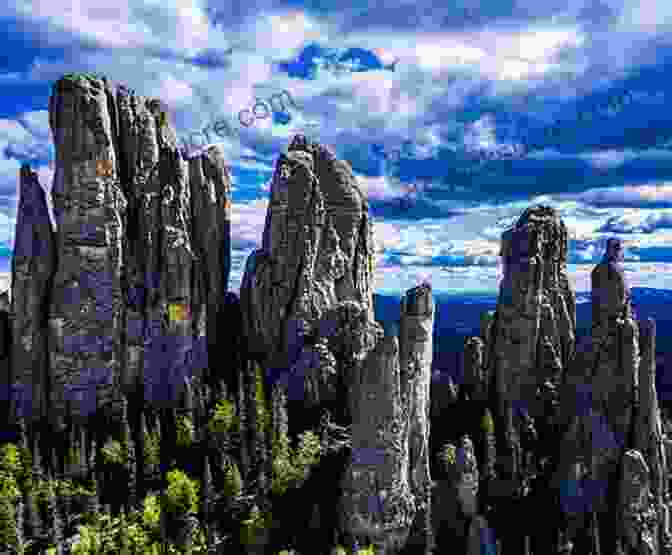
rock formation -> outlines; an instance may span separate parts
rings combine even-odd
[[[48,375],[51,385],[50,414],[57,423],[67,414],[82,417],[105,405],[118,412],[119,393],[133,391],[143,383],[145,396],[158,403],[175,401],[186,375],[200,376],[208,367],[207,346],[214,357],[230,267],[230,179],[220,153],[215,147],[188,161],[183,160],[176,144],[176,137],[157,101],[138,96],[121,85],[114,91],[105,78],[69,75],[56,82],[50,101],[50,124],[55,143],[56,159],[52,196],[57,230],[53,239],[44,199],[35,176],[26,168],[22,170],[21,198],[17,223],[17,248],[13,266],[13,291],[14,335],[26,338],[14,344],[16,384],[33,383],[36,412],[44,405],[46,362],[38,362],[48,342]],[[48,339],[40,329],[40,318],[48,314]]]
[[[62,443],[80,447],[79,460],[64,462],[58,450],[46,449],[51,473],[87,474],[106,438],[77,426],[94,413],[120,415],[123,438],[147,435],[143,412],[134,428],[131,416],[136,405],[153,405],[152,428],[160,429],[160,471],[166,472],[177,432],[170,422],[179,404],[198,429],[198,449],[211,449],[205,460],[230,461],[232,488],[241,489],[235,504],[274,516],[282,529],[296,511],[302,532],[351,546],[375,543],[380,553],[433,553],[437,535],[440,551],[510,555],[643,553],[654,555],[672,554],[669,520],[670,424],[661,417],[655,383],[656,322],[637,322],[623,270],[621,243],[610,239],[604,260],[593,270],[593,329],[587,346],[576,338],[576,301],[567,276],[567,231],[557,212],[547,206],[531,206],[502,237],[504,272],[496,311],[482,314],[480,336],[464,341],[464,383],[441,378],[431,384],[435,302],[426,283],[404,293],[398,323],[385,329],[373,318],[373,237],[367,202],[349,166],[326,148],[297,135],[275,168],[261,246],[247,260],[239,299],[229,292],[231,180],[220,150],[215,146],[185,161],[160,103],[98,78],[68,76],[55,83],[49,114],[56,150],[53,198],[56,232],[50,226],[44,193],[29,166],[22,166],[9,316],[1,298],[0,363],[4,398],[11,397],[23,445],[33,444],[33,463],[39,467],[46,434],[32,426],[29,443],[22,418],[47,420],[58,428],[69,426]],[[289,438],[322,426],[321,445],[329,445],[329,429],[347,437],[331,442],[330,455],[311,466],[300,494],[314,495],[318,481],[328,484],[304,505],[279,501],[269,494],[277,469],[270,458],[272,439]],[[131,499],[144,493],[136,488],[135,437],[126,447],[124,495]],[[219,389],[227,431],[210,432],[207,425],[215,388]],[[197,518],[190,516],[169,533],[186,545]],[[219,509],[207,485],[207,518],[216,522]],[[262,532],[247,551],[262,550],[272,533]],[[198,472],[215,482],[208,463]],[[96,481],[106,481],[96,466]]]
[[[426,286],[410,290],[402,306],[400,335],[383,338],[383,328],[373,320],[372,286],[373,268],[372,230],[368,217],[368,206],[347,163],[338,160],[327,150],[298,135],[278,162],[273,180],[262,245],[248,259],[241,287],[241,304],[248,351],[269,369],[274,378],[287,386],[290,407],[334,410],[342,422],[352,426],[352,458],[345,472],[340,513],[342,533],[361,543],[366,537],[394,553],[402,547],[410,533],[416,544],[426,543],[431,481],[429,470],[429,388],[431,372],[433,309],[430,289]]]
[[[21,414],[29,419],[47,416],[48,353],[47,346],[47,314],[55,263],[54,233],[49,218],[45,194],[36,175],[25,163],[20,170],[19,202],[17,207],[16,234],[12,262],[12,287],[10,311],[13,315],[11,335],[17,339],[12,345],[11,383],[15,384],[17,404],[12,411]],[[7,358],[4,352],[10,345],[10,337],[5,336],[6,347],[3,351],[3,359]]]

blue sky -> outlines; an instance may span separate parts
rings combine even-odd
[[[47,191],[51,188],[53,150],[46,112],[52,85],[63,73],[85,71],[106,75],[112,82],[161,99],[180,138],[224,117],[240,129],[230,138],[218,139],[231,166],[234,182],[232,217],[233,249],[232,290],[238,290],[246,256],[260,243],[273,165],[293,134],[301,130],[334,148],[338,156],[348,160],[369,198],[378,247],[376,291],[396,293],[426,278],[436,290],[496,292],[501,274],[498,255],[501,232],[531,203],[547,203],[559,210],[570,232],[569,274],[577,292],[590,290],[590,271],[602,256],[608,236],[624,239],[627,275],[631,286],[672,289],[672,115],[672,4],[666,0],[591,1],[483,0],[477,8],[468,0],[440,3],[430,0],[387,3],[340,0],[216,2],[142,1],[119,0],[103,7],[65,0],[7,0],[0,9],[0,142],[0,242],[11,250],[13,241],[20,162],[31,161]],[[238,122],[238,113],[285,89],[297,106],[243,128]],[[5,255],[0,271],[9,266]]]

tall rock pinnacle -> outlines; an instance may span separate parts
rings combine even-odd
[[[526,209],[514,226],[503,233],[501,253],[504,266],[504,276],[500,288],[496,318],[489,331],[491,355],[487,357],[497,388],[496,396],[499,401],[499,415],[507,424],[502,433],[521,436],[524,423],[522,415],[526,412],[535,417],[543,417],[543,405],[537,402],[537,390],[547,381],[557,385],[574,354],[576,326],[575,296],[566,274],[567,248],[567,230],[556,211],[548,206],[536,206]],[[520,478],[520,455],[513,452],[514,445],[509,445],[509,469]]]
[[[292,351],[296,351],[295,338],[299,329],[307,336],[325,311],[346,300],[364,302],[372,317],[372,269],[373,250],[367,203],[347,163],[337,159],[324,147],[306,142],[303,136],[297,135],[286,153],[280,156],[271,185],[271,197],[264,230],[262,248],[253,252],[248,259],[241,287],[241,302],[245,319],[244,328],[252,354],[280,366],[292,363]]]
[[[76,81],[66,77],[56,82],[50,101],[49,119],[55,145],[56,161],[52,194],[54,215],[57,227],[56,241],[57,265],[53,286],[49,316],[50,340],[49,350],[52,384],[52,411],[57,421],[66,415],[66,402],[71,401],[74,415],[92,411],[95,407],[81,405],[82,398],[102,404],[110,401],[113,381],[119,378],[121,353],[120,335],[123,324],[123,303],[121,283],[123,219],[127,203],[121,188],[118,173],[119,163],[114,143],[117,114],[108,109],[114,98],[106,80],[84,78]]]
[[[44,190],[40,185],[36,173],[25,163],[20,171],[20,193],[17,214],[15,243],[12,261],[12,280],[11,311],[14,317],[12,334],[14,338],[11,370],[12,380],[21,391],[19,399],[20,412],[29,419],[47,416],[48,401],[46,396],[48,379],[47,315],[53,277],[56,265],[56,254],[54,233],[50,222]]]
[[[102,77],[70,74],[55,82],[50,100],[49,120],[57,154],[52,192],[56,230],[53,239],[43,195],[33,174],[23,167],[17,231],[17,248],[13,264],[13,308],[16,315],[14,335],[26,338],[14,346],[14,389],[34,398],[33,408],[49,403],[56,424],[68,413],[75,418],[85,416],[106,405],[118,414],[122,394],[141,388],[148,402],[176,402],[187,376],[200,376],[208,367],[208,346],[217,346],[221,315],[230,269],[230,178],[218,147],[213,147],[188,162],[181,158],[175,134],[159,101],[142,97],[122,85],[114,88]],[[41,347],[39,314],[48,319],[47,347]],[[39,361],[41,349],[49,353],[48,367]],[[50,399],[45,399],[46,377],[50,383]],[[26,394],[26,384],[33,384],[34,390]]]

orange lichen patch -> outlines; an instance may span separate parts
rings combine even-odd
[[[168,309],[169,307],[169,318],[171,322],[175,322],[184,321],[190,319],[190,315],[189,306],[184,303],[170,303]]]
[[[104,159],[96,161],[96,172],[98,176],[103,176],[108,177],[113,174],[113,165],[111,160]]]

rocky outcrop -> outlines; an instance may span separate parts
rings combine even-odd
[[[413,545],[423,545],[431,531],[430,523],[431,491],[433,484],[430,474],[429,436],[430,432],[429,412],[430,406],[430,385],[433,349],[432,339],[434,323],[434,303],[431,293],[431,287],[427,284],[423,284],[408,291],[402,300],[400,330],[400,356],[402,397],[408,409],[409,443],[409,466],[411,490],[415,498],[418,511],[409,542]]]
[[[341,531],[352,542],[370,539],[390,553],[399,551],[407,541],[421,545],[427,543],[431,481],[429,469],[429,403],[434,305],[428,285],[410,290],[402,304],[399,336],[385,336],[382,327],[374,321],[372,297],[373,249],[367,204],[347,163],[337,160],[329,151],[298,136],[279,160],[274,174],[262,245],[248,259],[241,287],[241,305],[248,351],[266,367],[273,380],[287,388],[291,423],[298,411],[330,409],[343,424],[352,426],[352,456],[344,471],[339,515]]]
[[[56,423],[67,413],[80,418],[105,405],[118,414],[121,394],[141,389],[152,403],[174,403],[179,397],[186,375],[200,376],[208,367],[208,344],[214,356],[218,344],[230,268],[230,178],[217,146],[188,161],[183,160],[176,144],[176,135],[158,101],[140,96],[122,86],[114,88],[106,80],[87,75],[68,75],[54,85],[49,114],[56,153],[55,175],[52,190],[56,235],[52,238],[45,204],[35,177],[24,168],[17,231],[17,252],[13,264],[13,310],[21,316],[14,322],[15,334],[26,339],[13,345],[17,383],[34,383],[33,396],[45,396],[41,374],[47,373],[51,386],[51,415]],[[38,313],[48,319],[49,371],[39,360],[41,348]]]
[[[223,332],[226,297],[231,266],[230,228],[231,222],[231,179],[220,149],[212,148],[200,155],[189,160],[189,179],[191,206],[190,235],[195,258],[192,298],[195,349],[201,357],[194,360],[194,364],[198,364],[197,372],[201,373],[206,370],[208,360],[222,360],[221,356],[225,354],[218,339]],[[204,354],[207,341],[207,358]]]
[[[244,328],[250,352],[269,366],[286,368],[295,362],[301,348],[299,334],[304,337],[313,333],[324,312],[343,301],[350,300],[365,304],[370,321],[373,317],[372,287],[373,261],[372,230],[369,223],[368,205],[347,163],[337,159],[323,146],[307,143],[304,136],[295,137],[286,154],[280,156],[271,185],[271,196],[263,236],[262,248],[253,252],[247,262],[240,292],[244,318]]]
[[[501,253],[504,269],[496,313],[482,319],[482,339],[487,342],[485,350],[487,390],[496,425],[498,479],[487,488],[500,514],[510,513],[517,499],[523,499],[528,491],[529,478],[540,461],[530,451],[536,441],[529,431],[547,426],[545,407],[540,394],[546,382],[557,388],[574,356],[576,322],[575,297],[568,280],[566,271],[567,251],[567,229],[555,210],[545,206],[536,206],[526,209],[514,226],[503,233]],[[497,531],[501,538],[503,553],[519,553],[529,532],[513,527],[500,527]]]
[[[11,411],[25,416],[29,420],[35,417],[47,416],[48,355],[47,338],[47,313],[56,261],[55,239],[48,212],[45,194],[38,180],[37,174],[25,163],[20,170],[19,201],[17,211],[16,232],[12,263],[12,290],[10,311],[13,315],[11,335],[17,340],[10,343],[9,334],[3,332],[3,359],[9,367],[8,350],[12,346],[11,381],[16,386],[17,406]],[[1,374],[6,376],[11,372],[8,366]]]

